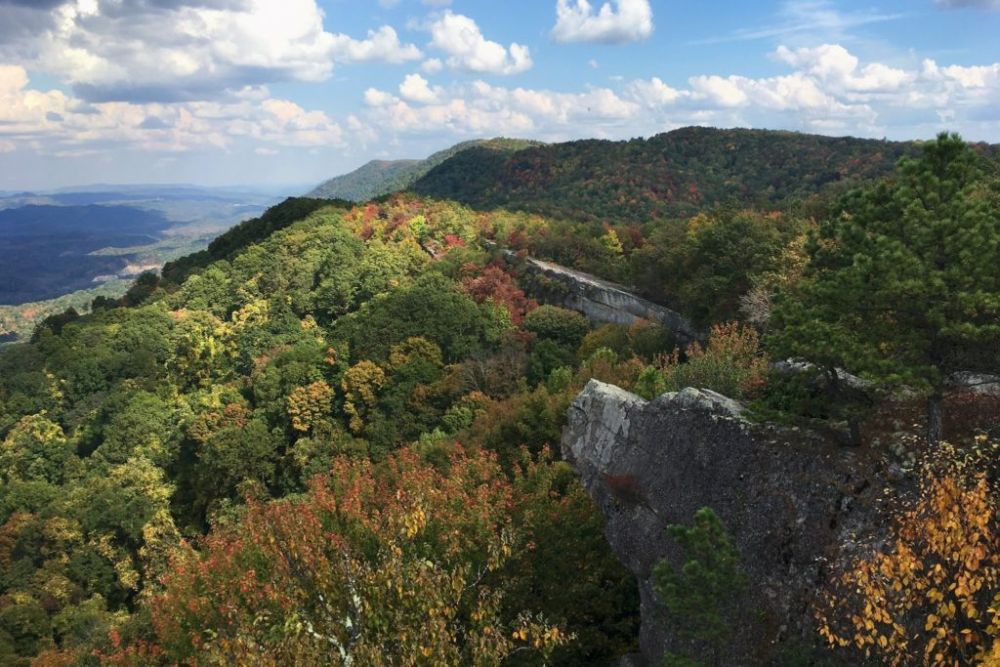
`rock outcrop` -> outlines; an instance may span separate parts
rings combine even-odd
[[[697,330],[679,313],[634,294],[625,287],[589,274],[548,262],[528,257],[522,257],[510,251],[503,251],[508,262],[517,266],[524,276],[528,278],[525,282],[533,296],[543,301],[579,311],[595,323],[614,323],[629,326],[640,320],[647,320],[661,324],[675,335],[679,343],[685,344],[700,338]]]
[[[862,464],[863,451],[841,448],[812,432],[754,424],[742,418],[740,404],[711,391],[691,389],[664,395],[650,402],[619,388],[592,380],[573,402],[562,442],[563,456],[575,466],[588,491],[607,518],[606,534],[617,556],[638,577],[642,618],[640,645],[642,657],[650,665],[658,664],[665,651],[680,648],[670,633],[670,625],[654,595],[650,578],[653,566],[665,557],[679,561],[676,545],[667,537],[666,525],[690,522],[698,508],[710,506],[723,521],[741,554],[751,584],[735,640],[723,662],[732,665],[773,664],[782,646],[812,643],[815,636],[811,608],[817,587],[825,578],[824,564],[863,528],[878,524],[871,499],[883,485],[870,463]]]

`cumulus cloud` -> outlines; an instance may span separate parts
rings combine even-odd
[[[482,80],[428,81],[428,72],[447,66],[444,60],[430,67],[427,60],[391,88],[370,87],[363,94],[364,107],[339,121],[324,113],[272,95],[267,85],[244,85],[217,99],[99,101],[58,90],[33,90],[25,66],[0,65],[0,152],[23,151],[25,155],[82,155],[121,146],[170,155],[212,147],[229,152],[240,149],[263,154],[288,147],[309,148],[331,146],[370,153],[372,144],[384,151],[409,139],[433,141],[435,146],[457,138],[502,134],[558,141],[587,136],[622,138],[659,132],[686,125],[777,127],[832,134],[902,137],[929,136],[942,129],[955,129],[973,137],[1000,137],[1000,63],[953,65],[929,59],[906,66],[865,61],[836,43],[802,48],[779,47],[770,57],[788,70],[776,76],[751,77],[729,72],[705,72],[680,81],[661,76],[572,90],[557,90],[498,85]],[[510,51],[503,49],[499,62],[512,63]]]
[[[570,127],[584,127],[599,135],[608,134],[600,128],[619,125],[634,117],[639,109],[638,103],[624,98],[608,88],[594,88],[582,92],[572,93],[514,87],[495,86],[480,80],[467,84],[457,84],[447,88],[437,87],[427,90],[427,82],[417,75],[409,75],[399,87],[399,96],[375,89],[366,90],[365,99],[370,108],[367,123],[400,134],[416,134],[446,131],[453,134],[473,136],[505,134],[557,138]]]
[[[508,48],[494,41],[487,40],[474,20],[466,16],[454,13],[449,10],[431,23],[430,30],[432,38],[430,46],[447,54],[447,63],[449,67],[471,72],[507,75],[523,72],[531,68],[533,64],[528,47],[513,42]]]
[[[992,122],[995,134],[1000,116],[995,110],[1000,104],[1000,63],[978,66],[939,66],[934,60],[925,60],[919,68],[902,69],[875,62],[862,65],[859,59],[840,45],[829,44],[795,50],[781,46],[771,55],[794,70],[783,76],[754,78],[737,75],[702,75],[689,77],[687,89],[673,89],[656,78],[629,84],[632,97],[667,117],[682,118],[696,112],[718,124],[725,118],[734,123],[770,127],[790,127],[811,131],[873,135],[898,134],[902,129],[905,137],[929,134],[941,129],[988,128]]]
[[[403,98],[413,102],[424,104],[431,104],[436,102],[440,93],[440,88],[432,89],[426,79],[418,74],[411,74],[406,77],[399,87],[400,94]]]
[[[419,59],[422,55],[415,45],[401,43],[394,29],[388,25],[369,32],[364,40],[329,32],[323,26],[324,14],[315,0],[75,0],[51,4],[47,11],[12,5],[6,0],[8,6],[0,6],[0,61],[17,62],[53,75],[72,85],[76,95],[91,101],[168,102],[219,99],[245,87],[284,81],[318,82],[329,77],[336,62],[378,61],[398,63]]]
[[[424,61],[421,65],[421,70],[428,74],[436,74],[443,70],[444,66],[443,62],[437,58],[431,58]]]
[[[631,83],[629,88],[631,96],[647,106],[658,107],[672,104],[687,94],[673,88],[666,84],[658,77],[653,77],[649,80],[638,80]]]
[[[873,63],[859,69],[859,59],[850,53],[842,46],[834,44],[826,44],[813,48],[801,48],[793,51],[784,46],[779,46],[775,53],[776,58],[842,90],[853,91],[888,91],[897,90],[913,76],[903,71],[878,63]]]
[[[791,69],[783,75],[756,78],[733,74],[706,74],[689,77],[683,84],[670,84],[658,77],[630,81],[613,88],[589,88],[578,93],[492,85],[483,81],[432,88],[422,76],[410,75],[400,84],[397,95],[372,88],[365,95],[369,110],[364,122],[398,136],[446,133],[450,135],[517,134],[552,140],[586,136],[618,138],[654,133],[689,124],[733,126],[778,127],[831,134],[916,136],[932,134],[940,129],[993,128],[994,135],[1000,128],[1000,63],[980,66],[939,65],[928,59],[919,67],[906,69],[861,60],[838,44],[796,49],[781,47],[771,56]]]
[[[556,24],[552,30],[552,37],[559,42],[586,42],[621,43],[638,41],[648,38],[654,30],[652,10],[648,0],[612,0],[603,4],[597,9],[586,0],[557,0],[556,11]]]
[[[0,141],[28,148],[37,153],[53,155],[71,155],[96,147],[122,146],[160,152],[182,152],[210,146],[227,149],[242,141],[271,146],[343,146],[344,134],[339,124],[322,112],[306,110],[292,102],[271,97],[261,90],[246,91],[225,102],[206,101],[138,104],[127,102],[89,103],[56,90],[46,92],[30,89],[27,72],[21,66],[0,65]]]
[[[367,40],[355,40],[344,34],[335,35],[333,51],[336,60],[344,62],[355,62],[376,61],[397,64],[419,59],[424,55],[414,44],[402,44],[395,30],[390,26],[383,26],[375,30],[369,30]]]

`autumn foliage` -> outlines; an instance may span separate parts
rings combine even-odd
[[[209,535],[199,549],[187,548],[174,557],[163,593],[152,599],[152,611],[158,646],[167,661],[243,664],[465,665],[496,664],[513,652],[534,651],[544,655],[567,640],[562,630],[524,609],[512,618],[503,613],[507,581],[499,575],[524,545],[512,519],[513,487],[492,455],[454,451],[443,471],[423,461],[415,451],[406,448],[378,466],[366,460],[336,459],[330,473],[313,479],[306,495],[267,504],[250,501],[241,525]]]
[[[537,303],[526,297],[524,292],[518,287],[512,276],[500,267],[494,264],[490,264],[480,270],[474,263],[462,268],[465,275],[462,284],[467,293],[478,303],[482,303],[488,299],[509,311],[513,325],[520,325],[526,313],[537,307]]]
[[[891,540],[868,556],[855,560],[845,567],[817,610],[820,634],[831,645],[894,665],[937,665],[1000,664],[987,659],[989,654],[1000,655],[1000,532],[997,525],[998,508],[994,485],[985,472],[989,460],[995,460],[999,445],[980,437],[972,454],[944,444],[922,463],[923,480],[915,504],[898,512]]]

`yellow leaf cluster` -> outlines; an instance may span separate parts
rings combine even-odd
[[[897,513],[893,538],[888,544],[845,568],[817,610],[820,635],[834,647],[852,647],[870,657],[876,656],[890,665],[957,665],[990,660],[997,652],[995,645],[1000,629],[993,602],[1000,586],[1000,533],[997,529],[997,501],[989,479],[972,464],[953,462],[943,465],[926,465],[919,498],[911,509]]]

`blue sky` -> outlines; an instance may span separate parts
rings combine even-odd
[[[650,135],[690,124],[766,128],[898,139],[926,138],[943,129],[959,130],[967,139],[1000,142],[1000,0],[915,0],[888,2],[805,0],[750,2],[635,0],[117,0],[0,0],[0,190],[39,189],[98,182],[186,182],[202,184],[308,184],[349,170],[373,158],[419,157],[468,138],[503,135],[556,141],[587,137],[616,139]]]

